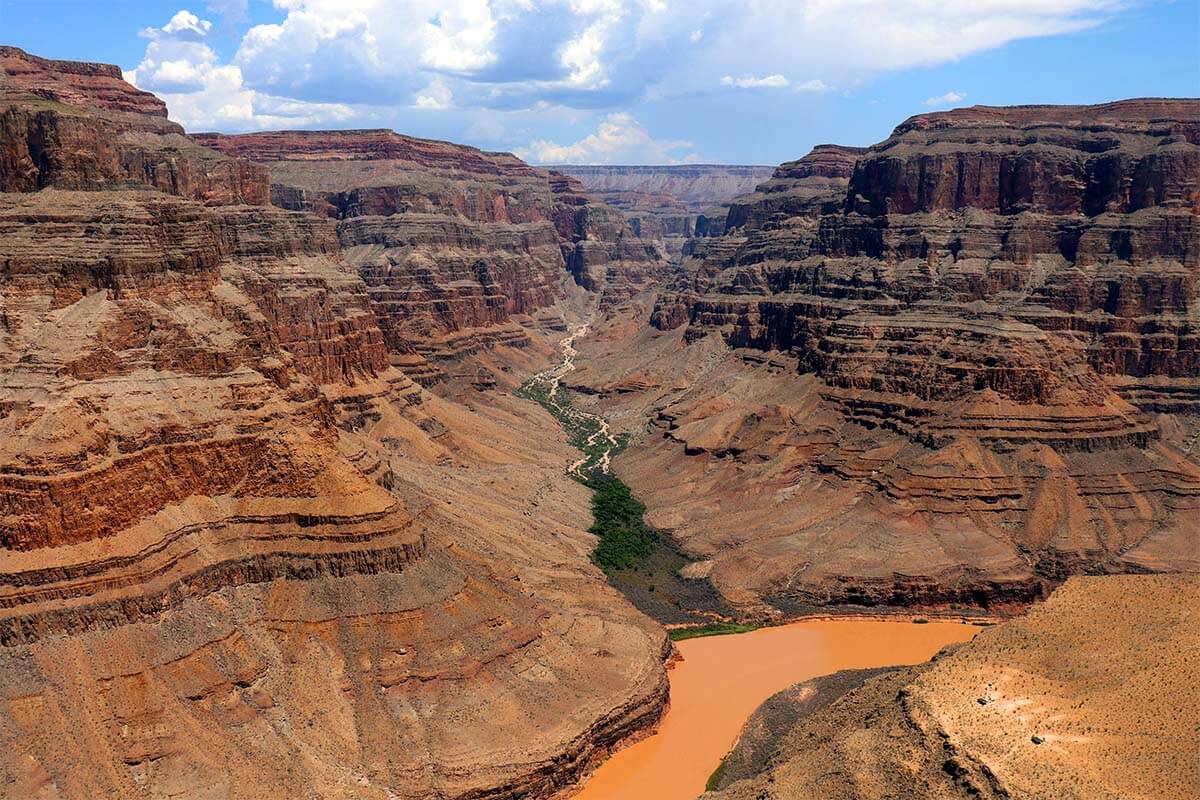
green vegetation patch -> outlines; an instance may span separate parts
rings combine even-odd
[[[669,631],[670,640],[677,641],[702,637],[752,632],[763,627],[759,625],[728,622],[721,622],[698,627],[677,628]]]
[[[658,533],[646,525],[643,518],[645,506],[633,496],[627,485],[615,478],[588,480],[589,485],[594,489],[593,504],[594,523],[589,530],[600,538],[592,556],[597,564],[607,571],[625,569],[634,565],[640,559],[652,553],[658,540]]]
[[[626,446],[629,436],[622,434],[616,437],[616,446],[612,445],[600,435],[601,422],[593,416],[581,413],[574,407],[570,393],[561,386],[551,399],[546,383],[530,380],[516,391],[517,396],[537,402],[553,415],[563,426],[569,442],[588,458],[573,477],[594,491],[592,506],[594,521],[589,530],[600,538],[592,556],[593,560],[607,572],[627,569],[655,551],[659,534],[644,523],[645,506],[635,498],[627,485],[600,468],[604,454],[614,455]]]
[[[601,470],[600,464],[606,452],[612,457],[622,451],[630,438],[624,433],[615,436],[616,444],[612,446],[601,434],[601,423],[596,417],[579,412],[572,401],[572,392],[560,386],[551,399],[548,384],[531,379],[516,390],[516,396],[537,402],[559,421],[566,433],[569,443],[584,454],[587,459],[579,468],[580,475],[572,474],[573,478],[590,486],[592,482],[609,479],[607,473]]]

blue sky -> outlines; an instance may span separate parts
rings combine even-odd
[[[869,144],[884,138],[897,123],[915,113],[972,104],[1089,103],[1138,96],[1200,96],[1200,0],[681,0],[123,0],[0,0],[0,40],[43,56],[117,63],[134,83],[165,98],[172,116],[190,130],[379,127],[510,151],[536,163],[776,163],[801,156],[816,143]]]

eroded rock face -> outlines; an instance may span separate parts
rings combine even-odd
[[[117,66],[41,59],[12,46],[0,50],[0,191],[27,192],[50,186],[89,190],[142,186],[212,204],[235,202],[265,204],[270,198],[266,171],[247,162],[218,157],[184,135],[181,127],[167,120],[166,106],[160,99],[125,82]]]
[[[724,229],[748,227],[761,228],[769,221],[798,216],[814,216],[839,209],[844,200],[846,187],[859,158],[867,149],[826,144],[816,146],[809,154],[798,160],[785,163],[776,168],[770,179],[757,186],[753,191],[730,201]]]
[[[1194,665],[1200,646],[1192,610],[1200,599],[1200,581],[1194,576],[1075,577],[1025,616],[984,631],[968,643],[930,663],[872,678],[825,707],[805,708],[807,694],[775,698],[775,719],[794,719],[770,744],[774,749],[757,775],[739,780],[704,798],[915,798],[1134,797],[1191,798],[1200,790],[1200,764],[1191,732],[1200,721]]]
[[[592,371],[572,378],[652,421],[646,444],[622,455],[617,467],[646,498],[656,521],[674,531],[693,555],[714,560],[711,578],[732,599],[784,609],[816,603],[985,603],[1029,599],[1069,572],[1194,568],[1200,545],[1200,468],[1195,451],[1199,406],[1200,217],[1195,206],[1200,102],[1147,100],[1088,107],[981,108],[915,117],[870,149],[823,148],[780,169],[755,195],[733,202],[725,236],[698,242],[677,283],[660,295],[650,318],[660,335],[640,338],[652,356],[625,353],[629,345],[596,343]],[[699,346],[713,338],[734,351]],[[673,488],[651,477],[673,473]]]
[[[161,103],[120,82],[115,67],[49,62],[5,49],[4,107],[12,120],[37,120],[38,140],[3,133],[5,194],[0,195],[0,699],[0,793],[17,797],[470,797],[545,797],[573,780],[599,753],[657,719],[666,702],[665,635],[611,589],[589,559],[587,491],[562,474],[569,455],[551,420],[532,404],[501,396],[476,411],[431,395],[392,365],[397,328],[382,325],[375,296],[359,269],[361,248],[388,249],[393,237],[442,235],[438,248],[503,248],[531,261],[544,249],[563,266],[553,223],[500,218],[459,230],[447,216],[406,217],[377,244],[347,244],[337,219],[266,205],[266,169],[197,145],[163,117]],[[550,299],[493,273],[476,274],[486,299],[504,293],[522,314]],[[171,163],[203,168],[203,179],[163,185],[155,163],[171,142]],[[533,339],[529,348],[492,355],[516,371],[533,369],[549,345]],[[257,175],[251,197],[222,176]],[[66,143],[48,162],[25,156]],[[141,170],[126,169],[130,153],[147,153]],[[371,228],[382,217],[362,215],[346,221]]]
[[[729,200],[752,192],[755,187],[772,176],[774,168],[763,166],[728,165],[632,166],[590,166],[564,166],[557,169],[579,180],[587,192],[622,211],[639,237],[658,243],[669,256],[679,256],[691,238],[723,233]]]
[[[1129,213],[1145,208],[1165,206],[1195,209],[1200,205],[1200,128],[1193,101],[1142,99],[1092,106],[1022,106],[1006,108],[979,107],[916,116],[898,126],[889,140],[870,149],[855,168],[849,200],[849,209],[872,215],[972,208],[1003,214],[1037,211],[1053,214]]]
[[[265,133],[234,136],[207,134],[196,137],[208,147],[233,156],[251,159],[270,169],[273,201],[284,208],[307,210],[334,219],[347,257],[366,282],[372,303],[397,364],[421,383],[434,384],[446,378],[443,367],[483,348],[499,344],[521,346],[529,337],[514,319],[538,314],[565,297],[561,281],[565,268],[584,289],[602,292],[604,307],[615,306],[652,280],[659,263],[655,253],[639,240],[616,210],[591,201],[571,178],[530,167],[507,153],[488,153],[470,147],[403,136],[389,131],[362,131]]]

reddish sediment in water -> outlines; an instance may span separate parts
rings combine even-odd
[[[809,620],[738,635],[708,637],[681,641],[675,644],[683,658],[670,672],[671,706],[657,733],[620,751],[596,770],[576,796],[576,800],[692,800],[704,792],[706,780],[735,742],[740,729],[757,707],[772,694],[803,680],[845,669],[920,663],[948,644],[970,640],[980,628],[959,622],[931,621],[927,624],[869,619]]]

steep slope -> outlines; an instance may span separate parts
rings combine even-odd
[[[460,358],[496,343],[521,347],[530,341],[517,319],[540,314],[564,297],[564,267],[581,287],[602,292],[604,307],[616,305],[648,283],[659,265],[655,254],[634,234],[616,210],[591,201],[573,180],[528,166],[509,154],[484,152],[464,146],[406,137],[387,130],[320,132],[294,131],[233,136],[202,134],[196,139],[212,149],[258,162],[271,172],[273,202],[284,208],[306,210],[334,219],[347,259],[363,277],[396,364],[425,385],[438,383]]]
[[[1191,798],[1200,793],[1200,751],[1194,734],[1200,722],[1200,695],[1195,678],[1200,639],[1195,610],[1200,606],[1200,579],[1193,576],[1121,576],[1072,578],[1045,603],[1019,618],[979,634],[974,640],[927,664],[874,678],[825,707],[805,708],[808,693],[774,699],[777,705],[792,702],[798,719],[780,733],[764,770],[703,797],[728,799],[887,798]],[[776,707],[774,720],[788,715]]]
[[[1093,107],[978,108],[916,117],[898,127],[890,139],[864,151],[824,147],[781,169],[753,195],[733,202],[725,236],[699,241],[678,278],[649,312],[655,333],[611,326],[583,349],[593,357],[572,377],[635,430],[648,417],[647,435],[617,461],[618,472],[644,497],[655,523],[672,531],[694,557],[712,560],[710,577],[727,597],[761,610],[764,599],[779,610],[821,603],[990,603],[1028,599],[1068,573],[1200,568],[1200,461],[1196,452],[1200,390],[1200,101],[1138,100]]]
[[[435,397],[394,368],[369,288],[344,252],[335,220],[267,205],[267,170],[195,144],[167,119],[161,102],[121,82],[115,67],[43,60],[6,48],[0,112],[19,123],[2,140],[5,194],[0,195],[0,743],[0,795],[31,798],[162,797],[537,797],[568,783],[612,742],[655,721],[666,701],[663,633],[618,596],[588,560],[587,492],[562,474],[569,455],[551,420],[533,405],[499,395],[473,409]]]
[[[161,100],[126,83],[115,65],[46,60],[12,47],[0,46],[0,88],[5,102],[0,118],[0,191],[27,192],[50,186],[67,189],[147,187],[196,200],[221,203],[230,202],[267,203],[269,190],[266,171],[247,162],[217,157],[184,135],[183,128],[167,119],[167,108]]]

